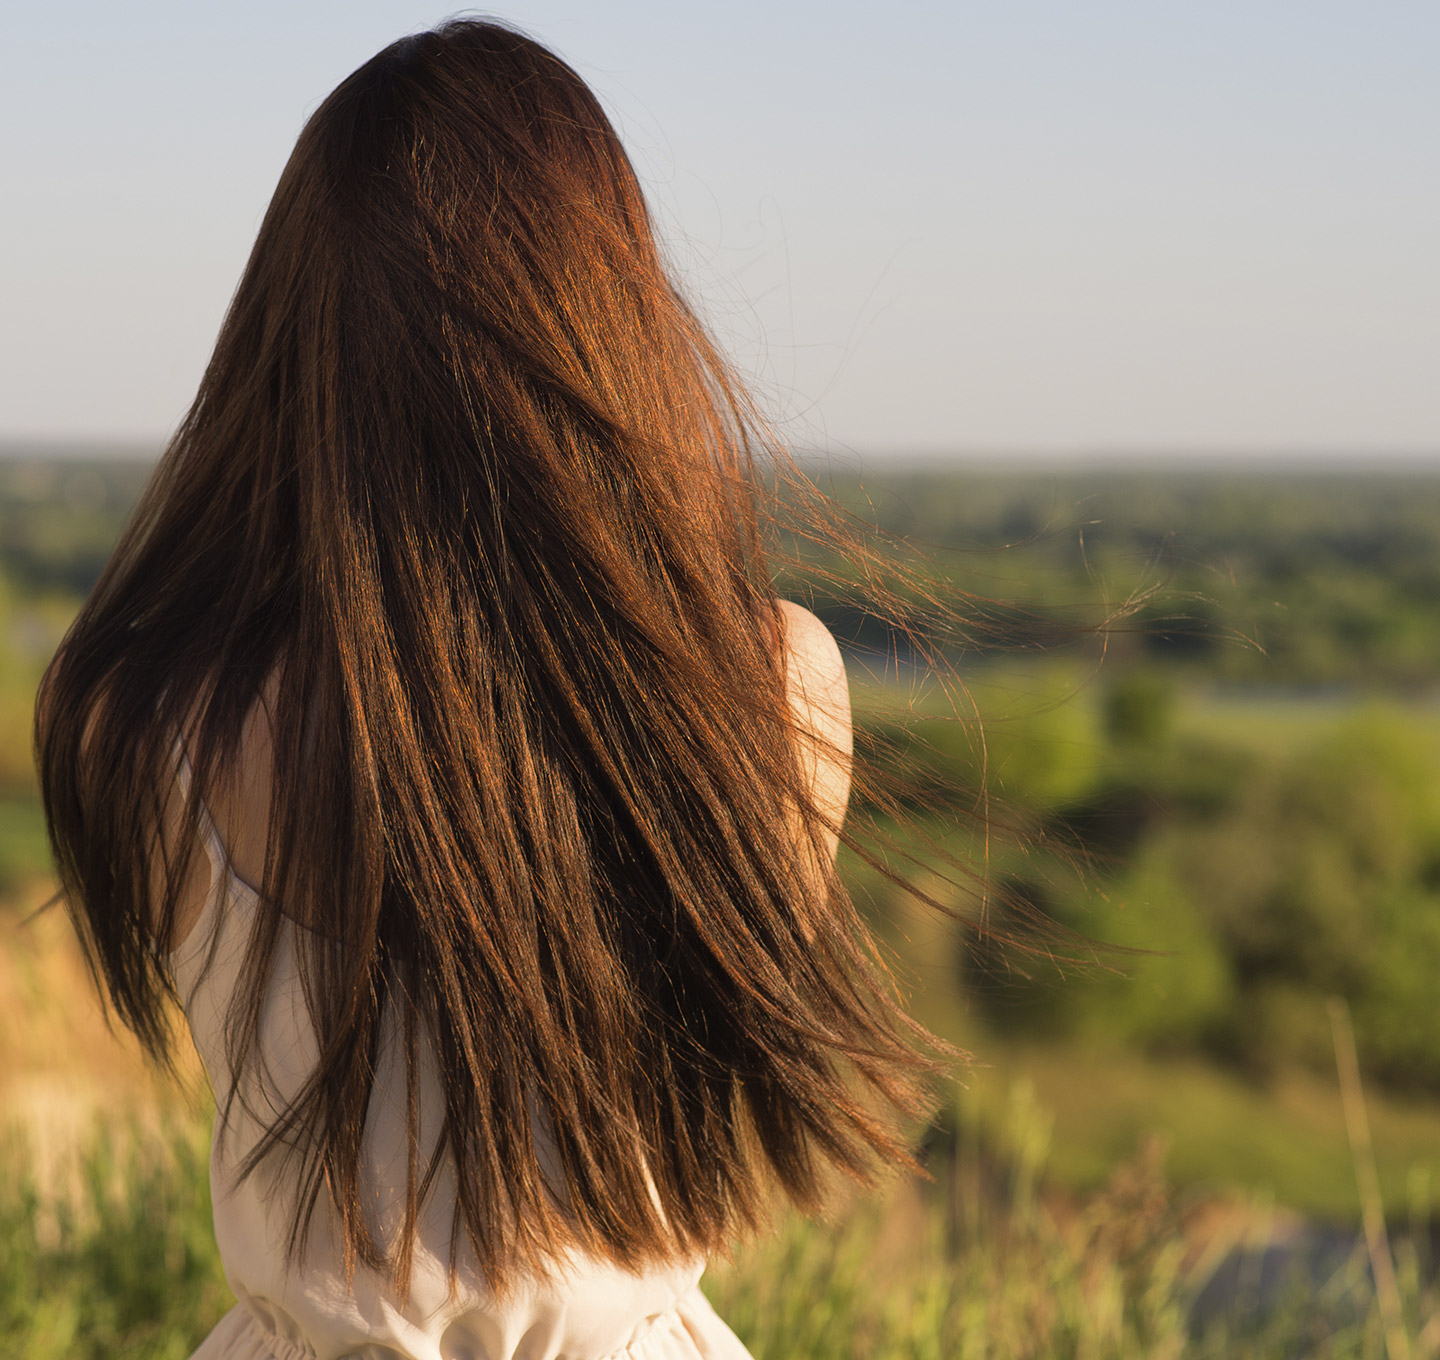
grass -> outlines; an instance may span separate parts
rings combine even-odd
[[[1057,1182],[1082,1190],[1102,1184],[1113,1165],[1149,1133],[1160,1133],[1168,1143],[1170,1175],[1182,1186],[1201,1188],[1240,1187],[1307,1215],[1353,1222],[1360,1211],[1340,1096],[1333,1076],[1290,1071],[1263,1086],[1194,1057],[1161,1058],[1079,1044],[1015,1045],[977,1039],[976,1047],[987,1064],[966,1074],[967,1096],[985,1124],[1000,1122],[1016,1073],[1023,1073],[1055,1120],[1050,1166]],[[1383,1203],[1391,1213],[1406,1212],[1423,1185],[1440,1186],[1440,1110],[1433,1099],[1407,1099],[1370,1090],[1366,1095],[1376,1148]]]
[[[1191,1308],[1229,1248],[1264,1240],[1272,1228],[1263,1209],[1241,1200],[1218,1205],[1176,1193],[1165,1177],[1162,1148],[1153,1140],[1118,1166],[1098,1190],[1079,1198],[1047,1189],[1044,1177],[1047,1119],[1024,1095],[1011,1100],[999,1144],[966,1116],[955,1116],[929,1148],[930,1182],[897,1181],[882,1198],[845,1204],[827,1225],[785,1216],[774,1232],[707,1272],[704,1290],[758,1360],[1221,1360],[1282,1356],[1364,1360],[1386,1356],[1384,1323],[1362,1247],[1320,1277],[1261,1295],[1241,1266],[1227,1300],[1201,1326]],[[14,1133],[0,1144],[0,1353],[32,1360],[181,1360],[231,1304],[211,1233],[204,1120],[193,1113],[150,1125],[98,1125],[78,1147],[69,1180],[46,1189],[39,1184],[24,1137]],[[1403,1237],[1395,1250],[1401,1337],[1416,1358],[1440,1353],[1440,1307],[1423,1247]]]
[[[138,1125],[118,1130],[97,1125],[75,1160],[67,1185],[42,1187],[26,1138],[12,1130],[0,1157],[0,1353],[33,1360],[184,1360],[233,1301],[223,1277],[211,1227],[206,1129],[172,1124],[159,1141],[140,1136]]]

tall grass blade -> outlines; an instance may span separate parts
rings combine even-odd
[[[1333,995],[1328,1002],[1341,1096],[1362,1209],[1362,1219],[1375,1287],[1383,1322],[1388,1360],[1410,1360],[1411,1352],[1384,1216],[1349,1007],[1343,998]]]

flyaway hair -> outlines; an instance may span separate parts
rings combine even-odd
[[[453,1232],[500,1291],[577,1245],[628,1267],[715,1250],[765,1215],[772,1186],[813,1210],[828,1165],[862,1178],[907,1156],[899,1124],[923,1104],[926,1036],[900,1010],[868,932],[820,847],[835,829],[808,789],[778,641],[779,618],[761,531],[758,425],[725,364],[665,273],[636,176],[597,101],[571,69],[531,40],[495,23],[463,21],[397,43],[354,72],[311,117],[281,178],[198,392],[115,554],[46,676],[36,729],[44,798],[64,893],[118,1016],[163,1060],[173,991],[164,959],[196,841],[198,810],[228,778],[248,715],[266,698],[275,752],[262,904],[228,1025],[232,1072],[255,1069],[257,1031],[279,934],[291,922],[320,1065],[247,1162],[281,1159],[293,1177],[297,1258],[316,1204],[329,1202],[353,1266],[389,1269],[404,1292],[410,1242],[382,1240],[363,1210],[362,1138],[384,1035],[404,1044],[412,1080],[408,1222],[447,1157],[459,1188]],[[412,1081],[420,1052],[431,1054],[445,1097],[440,1143],[420,1147]],[[182,834],[160,835],[179,737],[194,770]],[[541,1170],[536,1121],[554,1141],[561,1184]]]

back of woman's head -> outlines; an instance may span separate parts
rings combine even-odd
[[[635,174],[595,98],[568,66],[524,36],[489,23],[454,23],[388,48],[344,82],[312,117],[278,186],[191,421],[195,432],[236,441],[236,460],[274,460],[269,475],[311,493],[306,510],[323,521],[346,494],[367,497],[378,515],[427,493],[426,514],[486,523],[500,541],[480,544],[497,561],[510,549],[507,528],[520,525],[570,548],[663,521],[703,554],[737,529],[728,505],[738,472],[735,399],[722,365],[664,274]],[[255,448],[257,416],[273,423],[273,447]]]
[[[236,760],[245,723],[264,695],[275,749],[262,913],[230,1015],[231,1071],[256,1070],[256,1034],[279,932],[297,922],[301,978],[322,1054],[315,1073],[249,1160],[292,1160],[297,1252],[316,1196],[329,1194],[353,1259],[406,1272],[407,1244],[378,1240],[362,1209],[361,1145],[385,1015],[434,1058],[446,1097],[441,1147],[412,1147],[411,1220],[433,1154],[456,1162],[457,1228],[497,1287],[573,1242],[629,1265],[714,1248],[762,1214],[771,1181],[813,1208],[826,1161],[856,1173],[902,1149],[866,1089],[905,1109],[916,1099],[913,1032],[878,979],[869,938],[819,848],[831,828],[805,782],[778,654],[776,609],[760,541],[745,399],[664,272],[633,170],[595,99],[571,69],[526,37],[491,23],[460,22],[395,44],[348,78],[311,118],[282,177],[197,397],[121,545],[48,675],[38,728],[45,796],[64,887],[120,1016],[163,1054],[168,976],[150,939],[170,939],[194,836],[158,837],[179,733],[195,770],[187,825]],[[537,1107],[553,1135],[562,1185],[541,1171],[531,1123]]]

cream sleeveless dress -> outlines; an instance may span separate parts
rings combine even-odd
[[[409,1298],[402,1308],[380,1275],[359,1269],[347,1289],[341,1255],[321,1198],[302,1267],[287,1268],[288,1199],[264,1167],[241,1183],[234,1169],[261,1130],[312,1070],[318,1050],[298,981],[292,925],[284,926],[258,1036],[264,1072],[243,1087],[254,1112],[234,1110],[222,1145],[218,1128],[210,1165],[216,1236],[227,1279],[238,1302],[200,1346],[191,1360],[553,1360],[749,1360],[749,1354],[697,1289],[704,1261],[683,1262],[655,1274],[635,1275],[592,1257],[572,1256],[550,1276],[513,1291],[503,1302],[492,1297],[474,1263],[461,1253],[457,1289],[450,1293],[447,1274],[454,1181],[441,1176],[419,1219]],[[209,889],[201,917],[168,962],[198,1051],[217,1094],[231,1087],[222,1028],[259,901],[253,889],[234,875],[214,824],[201,808],[200,823],[210,867]],[[383,1232],[401,1221],[405,1178],[404,1075],[395,1044],[382,1044],[372,1119],[366,1130],[368,1184],[378,1187],[372,1216]],[[421,1147],[434,1146],[434,1112],[442,1108],[436,1075],[422,1063],[420,1073]],[[188,796],[189,768],[180,756],[181,791]],[[398,1092],[398,1102],[383,1099],[385,1090]]]

